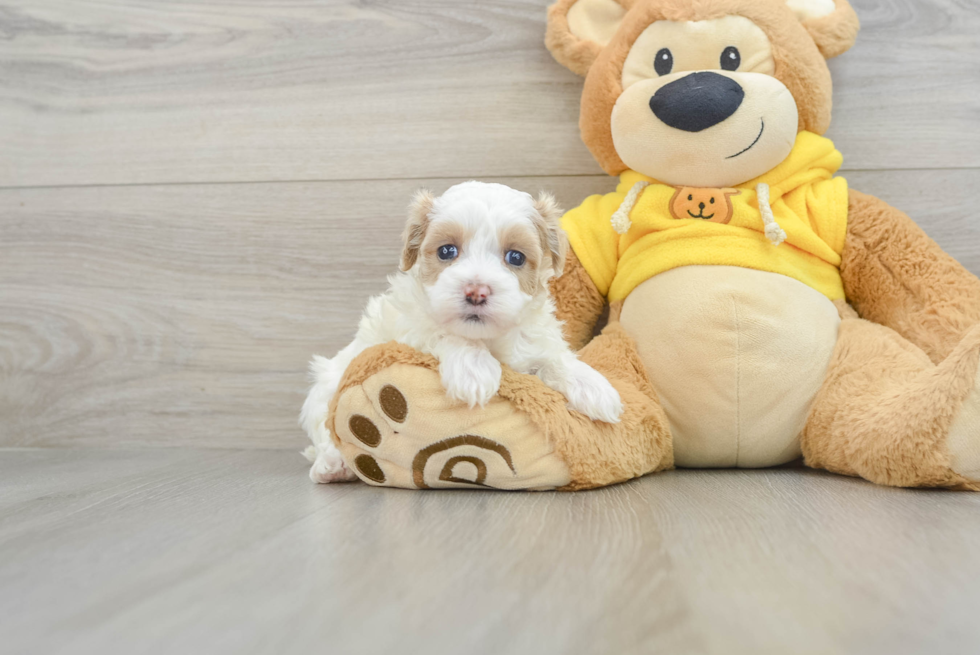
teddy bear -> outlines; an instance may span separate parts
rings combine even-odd
[[[571,246],[562,274],[550,282],[564,334],[581,358],[606,376],[619,392],[625,409],[619,424],[594,422],[568,408],[565,399],[533,377],[504,369],[498,395],[483,407],[464,407],[445,397],[435,359],[396,343],[374,347],[352,363],[331,406],[327,424],[348,465],[367,484],[409,488],[588,489],[676,467],[772,467],[801,459],[806,466],[893,486],[980,490],[980,281],[937,246],[909,217],[879,199],[853,190],[839,174],[843,156],[824,135],[831,121],[832,80],[826,62],[853,46],[860,24],[848,0],[560,0],[548,10],[546,45],[559,63],[585,78],[580,117],[581,137],[603,170],[619,179],[615,192],[589,197],[561,218]],[[609,322],[596,337],[596,324],[605,312]]]

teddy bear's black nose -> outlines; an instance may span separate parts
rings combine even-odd
[[[650,107],[653,112],[662,122],[671,127],[690,132],[699,132],[722,122],[735,113],[744,99],[744,90],[734,79],[712,72],[695,72],[674,81],[659,89],[650,100]]]

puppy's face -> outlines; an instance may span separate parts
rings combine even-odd
[[[417,278],[424,287],[432,317],[449,332],[468,339],[486,339],[498,336],[517,325],[531,299],[547,292],[546,280],[562,271],[567,242],[558,222],[560,212],[551,196],[543,195],[536,201],[528,195],[498,184],[469,182],[452,187],[441,197],[435,198],[426,192],[418,193],[410,210],[402,259],[402,270],[416,269]]]

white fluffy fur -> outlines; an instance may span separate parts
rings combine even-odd
[[[310,368],[315,381],[303,407],[299,420],[314,444],[304,453],[313,463],[309,477],[319,483],[356,479],[353,473],[346,467],[325,426],[329,403],[337,390],[344,371],[354,358],[369,347],[394,340],[439,358],[441,379],[449,396],[472,406],[486,404],[499,390],[502,361],[518,372],[538,375],[544,383],[565,395],[571,407],[595,420],[618,422],[623,407],[618,393],[601,374],[576,358],[564,341],[554,305],[543,283],[541,292],[531,296],[523,292],[513,271],[506,265],[498,235],[500,228],[516,222],[531,222],[536,210],[532,197],[502,185],[470,182],[454,186],[434,202],[428,217],[430,226],[444,220],[463,224],[470,236],[460,249],[459,259],[442,271],[432,285],[422,284],[418,262],[407,272],[389,276],[390,289],[369,301],[353,342],[331,359],[314,356]],[[474,307],[466,303],[463,286],[480,283],[493,290],[485,306],[479,308],[480,321],[473,321]],[[544,280],[555,273],[544,264],[538,272]]]

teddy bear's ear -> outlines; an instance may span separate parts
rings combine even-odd
[[[814,40],[818,48],[825,58],[829,59],[844,53],[854,45],[860,25],[857,15],[847,0],[786,0],[786,4],[793,11]]]
[[[618,29],[627,10],[618,0],[560,0],[549,8],[546,38],[546,46],[558,62],[575,73],[585,76],[593,62]]]

